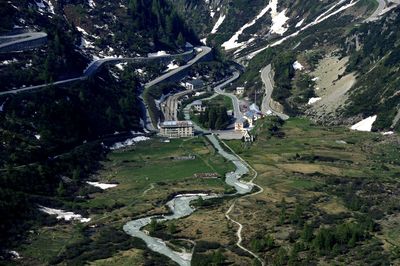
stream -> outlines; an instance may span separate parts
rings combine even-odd
[[[145,226],[151,223],[151,219],[155,219],[159,222],[183,218],[191,214],[196,210],[189,204],[194,200],[199,198],[208,199],[220,197],[224,197],[224,195],[206,194],[184,194],[176,196],[166,204],[173,213],[169,215],[151,216],[130,221],[123,226],[123,230],[128,234],[134,237],[137,237],[145,241],[148,248],[155,252],[165,255],[177,263],[182,266],[188,266],[191,264],[192,252],[177,252],[168,247],[164,241],[158,238],[151,236],[140,230]],[[248,193],[252,190],[254,184],[242,182],[241,183],[240,178],[249,171],[245,164],[238,158],[234,155],[229,153],[222,149],[219,141],[215,135],[208,135],[206,136],[221,156],[233,163],[236,167],[235,171],[226,174],[225,182],[236,189],[237,193],[241,195]]]

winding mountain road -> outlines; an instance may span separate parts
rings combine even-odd
[[[378,2],[378,6],[376,10],[364,21],[367,22],[372,22],[378,20],[381,16],[395,7],[400,4],[400,0],[375,0]],[[390,6],[388,5],[393,4]]]
[[[238,98],[234,94],[223,91],[222,88],[234,81],[240,77],[240,73],[239,72],[235,72],[233,76],[226,81],[215,87],[214,90],[217,94],[226,96],[230,98],[231,98],[233,104],[234,112],[234,116],[236,120],[240,120],[243,116],[243,115],[240,110],[240,104]]]
[[[273,86],[271,74],[271,65],[269,64],[268,66],[264,67],[261,71],[261,77],[263,84],[264,82],[265,90],[265,95],[263,99],[261,109],[262,113],[266,114],[270,113],[274,114],[284,120],[290,119],[289,118],[289,116],[272,109],[270,105],[271,101],[271,98],[273,90]]]
[[[189,68],[196,63],[200,61],[207,56],[212,52],[212,48],[206,46],[202,46],[197,48],[202,51],[200,51],[194,58],[189,61],[184,65],[170,71],[145,84],[144,88],[148,88],[158,84],[166,80],[167,80],[178,73],[188,69]]]
[[[168,72],[145,84],[143,88],[147,89],[160,83],[168,80],[183,71],[187,70],[193,65],[198,62],[202,60],[211,54],[212,50],[212,48],[206,46],[202,46],[196,49],[201,50],[197,55],[186,64]],[[146,107],[146,116],[144,120],[145,126],[148,130],[153,131],[155,131],[154,125],[158,124],[153,122],[152,120],[149,112],[147,106]],[[142,101],[144,102],[143,98]]]
[[[40,47],[47,43],[47,33],[43,32],[28,32],[24,33],[12,35],[0,36],[0,53],[20,52],[21,51],[28,50]]]
[[[103,65],[112,63],[114,64],[124,62],[140,62],[145,63],[158,60],[162,60],[178,58],[193,53],[193,51],[190,51],[179,54],[171,55],[167,55],[148,57],[124,58],[108,58],[95,60],[89,64],[87,68],[84,71],[82,76],[74,78],[44,84],[26,87],[9,91],[0,92],[0,96],[3,95],[15,94],[23,92],[27,92],[55,85],[59,85],[66,84],[71,82],[84,80],[94,75]],[[155,84],[160,82],[172,75],[171,71],[153,81],[146,84],[147,86],[154,83]],[[183,70],[184,69],[178,68],[174,70]],[[199,55],[196,55],[195,59],[199,57]]]

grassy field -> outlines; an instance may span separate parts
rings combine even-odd
[[[231,214],[232,218],[243,224],[243,244],[261,256],[270,265],[338,265],[347,264],[362,265],[398,263],[398,239],[399,231],[396,225],[400,222],[396,202],[400,197],[400,191],[397,184],[400,174],[400,164],[398,154],[400,146],[398,137],[389,137],[374,133],[354,132],[342,127],[323,127],[315,125],[305,119],[291,119],[278,129],[279,133],[271,131],[272,118],[259,121],[253,133],[257,141],[250,146],[238,141],[230,141],[226,143],[257,170],[258,176],[255,182],[264,188],[264,192],[253,197],[239,198]],[[233,201],[226,200],[210,208],[202,209],[190,216],[176,223],[177,229],[176,237],[195,239],[198,242],[204,241],[214,248],[218,246],[222,252],[225,262],[237,265],[253,264],[253,258],[236,247],[234,233],[237,227],[227,222],[223,214]],[[322,227],[334,231],[356,223],[357,228],[366,228],[362,238],[353,243],[342,240],[342,244],[323,248],[319,247],[318,240],[322,233]],[[200,250],[195,252],[195,258],[200,258],[204,261],[213,254]],[[311,237],[305,241],[303,237],[306,225],[311,227]],[[338,233],[332,233],[327,243],[334,244]],[[273,245],[268,246],[266,239],[273,239]],[[207,265],[196,260],[192,265]]]
[[[108,159],[103,165],[103,169],[94,177],[102,182],[118,183],[117,187],[101,192],[89,194],[89,200],[77,202],[70,207],[75,211],[85,210],[92,219],[90,223],[84,225],[75,223],[56,223],[51,226],[37,229],[19,250],[24,258],[28,258],[32,263],[45,264],[52,262],[58,257],[73,263],[79,263],[83,261],[92,261],[92,265],[132,265],[144,261],[144,257],[151,261],[158,255],[137,249],[143,244],[129,242],[131,237],[125,238],[122,228],[123,224],[137,216],[166,212],[167,210],[164,206],[167,197],[174,193],[196,191],[211,191],[221,193],[228,189],[222,179],[200,179],[193,176],[197,173],[217,173],[223,178],[225,173],[234,169],[233,164],[226,162],[224,158],[218,155],[210,144],[202,138],[172,140],[169,144],[157,139],[140,143],[133,147],[122,151],[115,151],[109,154]],[[99,254],[102,249],[112,250],[109,244],[105,245],[100,239],[113,239],[116,233],[123,233],[116,241],[121,247],[110,255]],[[176,160],[175,157],[181,157],[190,155],[196,156],[194,160]],[[96,247],[100,252],[93,254],[88,252],[90,247]],[[75,254],[75,249],[80,251]]]
[[[208,101],[206,101],[206,103],[211,105],[218,106],[224,106],[228,109],[226,110],[233,110],[233,106],[231,98],[230,98],[227,96],[221,95],[219,95]]]
[[[235,199],[237,203],[231,213],[231,217],[243,224],[243,245],[260,255],[271,265],[340,265],[344,264],[365,265],[386,265],[399,263],[399,211],[400,187],[397,180],[400,176],[399,141],[398,136],[383,136],[378,133],[354,132],[342,127],[323,127],[315,125],[304,119],[291,119],[281,125],[271,118],[260,120],[253,132],[257,140],[251,145],[236,141],[227,141],[228,145],[259,172],[255,182],[264,188],[264,192],[254,196],[211,201],[200,203],[198,211],[185,218],[160,225],[155,234],[167,239],[189,239],[196,242],[192,265],[228,264],[239,265],[251,265],[255,260],[235,245],[237,226],[226,221],[225,213]],[[141,242],[127,236],[121,230],[122,224],[138,216],[160,213],[167,211],[163,206],[166,198],[173,193],[198,190],[221,192],[228,190],[221,179],[203,180],[192,178],[195,173],[215,172],[221,174],[233,170],[233,166],[217,155],[212,147],[202,137],[184,140],[173,140],[169,143],[156,140],[141,143],[131,149],[112,152],[96,177],[99,181],[119,182],[118,187],[99,193],[92,193],[89,200],[75,203],[74,208],[88,210],[88,214],[93,220],[87,225],[60,224],[40,229],[31,237],[20,251],[22,255],[45,264],[57,257],[74,264],[89,262],[93,265],[120,265],[152,263],[156,265],[171,263],[162,257],[147,250]],[[195,160],[180,161],[172,158],[195,155]]]
[[[239,201],[237,214],[235,218],[245,224],[245,243],[256,251],[258,250],[253,240],[270,233],[274,238],[276,243],[275,248],[259,251],[260,255],[266,258],[277,258],[282,247],[285,251],[284,261],[305,262],[305,256],[312,261],[318,260],[327,264],[356,262],[361,264],[374,262],[379,254],[386,254],[387,261],[398,262],[398,257],[393,256],[393,250],[397,249],[398,241],[393,241],[399,232],[393,227],[393,223],[399,221],[391,206],[400,196],[397,184],[400,171],[399,155],[399,137],[386,137],[376,133],[366,133],[350,131],[345,128],[330,128],[312,125],[310,121],[303,119],[291,119],[285,123],[280,130],[284,136],[276,137],[269,131],[271,121],[265,120],[259,124],[254,131],[258,139],[250,148],[237,141],[227,143],[260,173],[256,182],[265,188],[265,192],[255,197]],[[373,221],[375,228],[352,249],[344,245],[338,254],[331,256],[316,252],[313,247],[305,248],[302,256],[298,256],[295,246],[301,243],[300,237],[305,222],[314,227],[314,236],[324,227],[334,227],[347,222],[361,223],[370,217]],[[378,239],[380,248],[365,256],[364,252]],[[256,219],[256,214],[264,219]]]

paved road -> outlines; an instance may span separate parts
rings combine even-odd
[[[396,6],[400,4],[400,0],[375,0],[378,2],[378,6],[376,10],[364,21],[366,22],[370,22],[378,20],[380,17],[382,15]],[[392,8],[389,8],[389,4],[393,4]]]
[[[47,40],[47,33],[43,32],[30,32],[28,33],[17,34],[15,35],[0,36],[0,52],[3,50],[8,50],[3,52],[16,52],[24,50],[38,47],[42,45],[44,45]],[[39,41],[40,43],[40,40],[43,40],[43,44],[37,44],[33,45],[32,42],[35,41]],[[25,47],[23,48],[15,48],[15,49],[12,47],[17,45],[19,45],[19,47]]]
[[[81,77],[75,78],[59,81],[52,83],[39,85],[35,86],[31,86],[19,89],[8,91],[0,92],[0,96],[3,95],[7,95],[20,93],[34,90],[42,88],[56,85],[60,85],[73,82],[76,81],[81,81],[87,78],[83,76]]]
[[[261,77],[263,84],[264,82],[265,90],[265,95],[262,104],[261,109],[262,113],[267,114],[271,113],[274,114],[284,120],[286,120],[290,117],[285,114],[279,112],[272,109],[270,105],[271,101],[271,97],[273,90],[273,86],[271,76],[271,65],[268,65],[261,70]]]
[[[235,72],[233,76],[231,78],[219,85],[214,88],[214,91],[218,94],[226,96],[232,99],[233,106],[234,110],[234,116],[236,120],[242,119],[243,115],[240,110],[240,104],[238,98],[232,93],[228,93],[222,90],[223,87],[234,81],[240,77],[240,73],[239,72]]]
[[[144,85],[145,89],[146,89],[158,84],[167,80],[173,76],[185,70],[186,70],[194,64],[198,62],[206,56],[210,54],[212,50],[210,47],[202,46],[198,48],[202,51],[198,54],[191,60],[185,65],[179,67],[164,74],[149,82]],[[155,123],[151,119],[151,117],[149,113],[148,108],[146,108],[146,112],[145,125],[146,128],[151,131],[155,131],[155,125],[159,122]]]
[[[109,63],[130,62],[143,62],[156,60],[160,60],[168,58],[174,58],[182,56],[187,55],[194,51],[189,51],[184,53],[172,55],[166,55],[150,57],[123,58],[107,58],[103,59],[95,60],[89,64],[87,68],[84,71],[83,75],[80,77],[69,79],[59,81],[52,83],[44,84],[33,86],[26,87],[14,90],[8,91],[0,92],[0,96],[3,95],[14,94],[22,92],[33,91],[38,89],[47,87],[53,85],[57,85],[64,84],[79,80],[84,80],[92,76],[105,64]],[[171,76],[170,72],[160,77]],[[198,58],[199,54],[195,57]],[[159,82],[163,80],[161,78]],[[210,49],[211,52],[211,48]]]
[[[202,49],[200,50],[202,51],[198,54],[191,60],[186,64],[168,72],[166,74],[162,75],[151,81],[145,84],[145,88],[148,88],[153,86],[164,81],[172,76],[173,76],[180,72],[189,68],[194,64],[196,63],[204,57],[211,53],[212,49],[210,47],[202,46],[198,48]]]
[[[170,59],[182,56],[189,55],[193,53],[193,50],[191,50],[180,54],[168,55],[152,56],[146,57],[118,58],[107,58],[96,60],[90,63],[86,69],[84,71],[83,75],[89,77],[89,76],[93,76],[100,68],[102,66],[105,64],[110,63],[131,62],[140,62],[142,63],[148,61],[152,61],[166,59]]]

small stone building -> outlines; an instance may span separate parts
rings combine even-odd
[[[202,88],[204,86],[204,82],[200,79],[192,79],[194,80],[190,80],[186,82],[185,81],[185,86],[187,90],[196,90]]]

